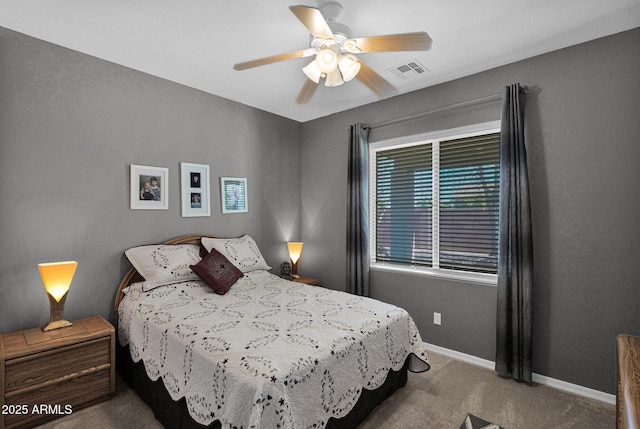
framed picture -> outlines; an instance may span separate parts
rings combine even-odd
[[[168,210],[168,168],[137,165],[130,165],[130,209],[164,210]]]
[[[180,162],[181,169],[182,211],[182,217],[201,217],[210,216],[210,178],[208,165]]]
[[[247,187],[247,179],[245,178],[221,177],[221,199],[222,213],[239,213],[248,212]]]

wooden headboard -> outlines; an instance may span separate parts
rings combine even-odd
[[[117,313],[119,304],[122,298],[123,290],[130,285],[136,282],[142,281],[144,280],[140,274],[132,267],[124,276],[119,285],[115,296],[114,305],[114,309]],[[177,237],[162,244],[193,244],[199,246],[201,237],[220,238],[216,236],[203,234],[191,234]]]

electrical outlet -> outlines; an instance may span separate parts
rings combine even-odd
[[[436,325],[441,325],[441,313],[437,312],[434,312],[433,317],[433,323]]]

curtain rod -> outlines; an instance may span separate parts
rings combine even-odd
[[[503,93],[499,93],[479,98],[453,104],[434,109],[424,112],[412,115],[402,117],[370,125],[366,125],[365,128],[378,128],[396,124],[402,122],[416,119],[453,108],[460,107],[485,101],[502,98]],[[522,90],[526,91],[529,89],[525,86]]]

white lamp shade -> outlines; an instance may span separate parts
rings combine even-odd
[[[336,68],[333,72],[327,74],[326,77],[325,82],[325,86],[330,87],[339,86],[343,84],[344,82],[341,75],[340,70]]]
[[[314,60],[302,69],[306,76],[311,80],[316,83],[319,83],[320,79],[322,75],[322,71],[319,69],[317,64],[315,60]]]
[[[342,79],[347,82],[355,78],[360,70],[361,66],[356,57],[350,54],[345,54],[347,55],[343,55],[338,64],[340,70],[342,74]]]
[[[338,49],[334,46],[325,46],[317,53],[315,61],[321,72],[328,74],[332,72],[337,68],[338,64],[338,59],[339,53]]]

